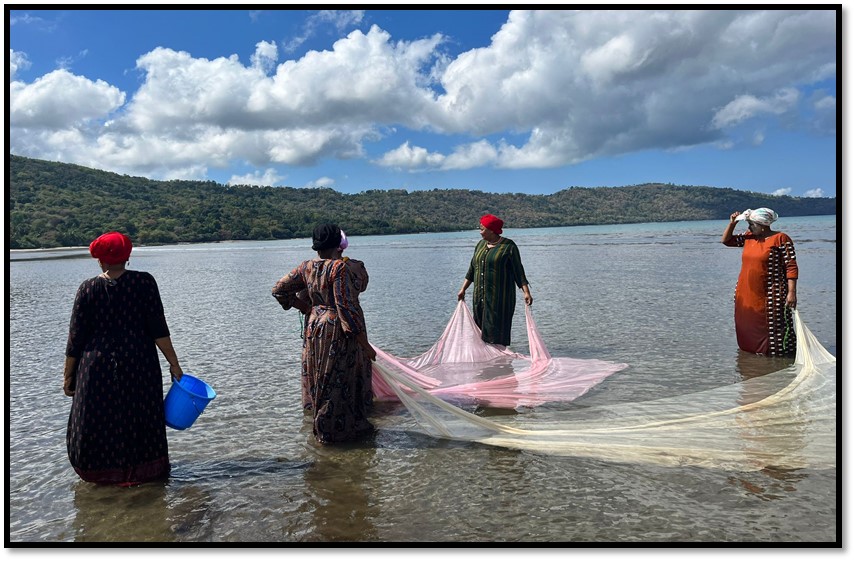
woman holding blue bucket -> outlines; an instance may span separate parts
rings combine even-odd
[[[368,341],[363,312],[358,301],[358,294],[365,286],[360,286],[344,260],[340,259],[341,229],[333,224],[324,224],[314,228],[312,248],[318,252],[318,258],[305,261],[275,284],[271,293],[285,310],[301,305],[296,295],[305,290],[310,304],[304,335],[301,368],[308,402],[305,410],[312,412],[314,437],[322,444],[359,440],[374,433],[368,418],[371,402],[371,371],[370,362],[376,358],[376,353]]]
[[[150,273],[125,269],[133,246],[129,237],[119,232],[109,232],[92,241],[89,249],[91,256],[97,259],[103,273],[83,282],[77,291],[72,312],[67,343],[64,377],[64,394],[73,397],[66,438],[70,462],[81,479],[91,482],[126,486],[166,478],[170,472],[164,415],[162,376],[157,348],[168,361],[171,378],[181,380],[183,372],[173,347],[156,281]]]

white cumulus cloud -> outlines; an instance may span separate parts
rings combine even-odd
[[[820,188],[817,188],[806,191],[803,196],[807,198],[820,198],[825,196],[824,191]]]
[[[477,142],[459,146],[442,162],[441,169],[447,170],[456,169],[467,169],[491,165],[496,162],[498,156],[498,152],[487,140],[483,140]]]
[[[303,187],[310,188],[318,188],[322,187],[331,188],[335,184],[335,180],[331,178],[327,177],[321,177],[317,179],[309,182]]]
[[[409,142],[406,142],[397,148],[386,153],[380,158],[375,163],[385,167],[402,168],[407,169],[432,169],[441,166],[445,159],[444,155],[437,153],[431,153],[427,149],[416,146],[410,146]]]
[[[508,167],[547,167],[570,164],[595,157],[649,149],[670,149],[724,140],[722,127],[758,114],[776,116],[795,108],[799,86],[813,82],[818,67],[835,60],[834,15],[831,11],[780,12],[664,11],[567,11],[514,11],[489,46],[462,53],[448,65],[441,79],[445,92],[437,98],[441,109],[436,121],[449,132],[487,135],[507,131],[530,133],[529,141],[523,146],[496,147],[502,155],[497,165]],[[781,34],[780,29],[801,30],[798,36]]]
[[[228,180],[227,184],[234,185],[274,186],[281,182],[284,178],[278,174],[275,169],[270,168],[262,172],[259,169],[251,173],[240,176],[234,175]]]
[[[19,70],[25,70],[31,66],[31,64],[25,53],[17,52],[10,48],[9,60],[10,76],[11,81],[15,80],[16,74]]]
[[[712,125],[716,128],[722,128],[735,125],[762,113],[775,114],[782,114],[794,108],[799,98],[799,92],[794,88],[784,88],[772,96],[761,99],[751,95],[740,95],[717,112],[712,120]]]
[[[357,24],[361,22],[364,16],[364,10],[321,10],[308,18],[304,24],[302,34],[294,37],[287,41],[283,47],[286,52],[292,52],[316,34],[321,27],[325,24],[332,24],[336,30],[340,32],[349,27]]]
[[[836,110],[836,98],[833,96],[826,96],[814,103],[814,108],[817,110]]]
[[[594,158],[648,150],[683,150],[702,145],[733,146],[734,128],[744,123],[761,132],[770,120],[815,119],[814,131],[834,135],[835,97],[816,93],[836,72],[836,18],[834,10],[544,10],[514,10],[485,45],[452,55],[454,39],[438,32],[415,40],[401,40],[379,26],[348,30],[364,21],[364,11],[320,11],[305,23],[306,38],[325,27],[340,34],[328,49],[308,51],[299,58],[280,57],[281,44],[258,41],[248,62],[229,52],[203,59],[165,44],[139,55],[135,63],[142,79],[138,90],[126,94],[111,84],[58,68],[28,82],[12,81],[9,86],[11,152],[78,163],[120,172],[165,178],[193,175],[239,163],[265,170],[275,165],[307,165],[326,159],[364,158],[381,166],[413,170],[454,170],[485,166],[516,169],[566,166]],[[450,149],[424,148],[407,136],[411,133],[470,139]],[[10,76],[13,81],[29,62],[24,54],[10,51]],[[394,133],[396,149],[377,156],[375,143]]]
[[[275,43],[263,41],[257,43],[255,52],[251,57],[252,66],[265,74],[267,74],[274,69],[278,58],[278,51]]]
[[[103,119],[123,105],[126,95],[118,89],[101,80],[92,81],[84,77],[77,76],[65,70],[59,69],[40,77],[31,84],[16,82],[10,83],[10,122],[16,127],[55,129],[62,129],[97,119]]]

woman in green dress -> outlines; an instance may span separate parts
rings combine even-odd
[[[515,286],[522,289],[526,305],[531,305],[533,301],[517,245],[511,240],[501,236],[504,221],[491,214],[486,214],[480,220],[480,230],[482,238],[477,245],[463,284],[458,294],[458,299],[463,301],[467,289],[471,284],[475,285],[472,305],[474,319],[481,331],[481,339],[488,343],[508,346],[510,342],[511,326],[516,303],[516,293]]]

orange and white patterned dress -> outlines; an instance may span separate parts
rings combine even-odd
[[[738,348],[752,353],[775,356],[794,355],[796,346],[791,314],[786,308],[789,279],[798,279],[798,268],[793,241],[787,234],[775,232],[761,239],[749,232],[731,237],[724,245],[732,247],[743,247],[742,266],[735,290],[735,323]]]

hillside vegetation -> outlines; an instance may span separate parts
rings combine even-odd
[[[461,189],[405,190],[369,190],[356,194],[343,194],[328,188],[229,186],[209,181],[157,181],[60,163],[11,155],[7,161],[9,181],[7,227],[8,248],[25,249],[86,245],[103,232],[117,229],[128,234],[136,244],[309,238],[316,223],[336,222],[350,235],[362,235],[452,231],[474,228],[480,216],[488,212],[503,217],[508,227],[519,228],[714,219],[725,220],[732,211],[767,206],[784,216],[836,215],[836,198],[803,198],[762,194],[723,188],[653,184],[618,187],[588,188],[572,187],[550,195],[500,194]]]

